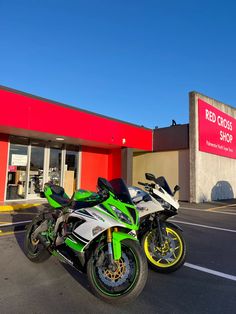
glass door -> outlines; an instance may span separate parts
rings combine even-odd
[[[43,186],[44,166],[44,162],[45,148],[39,143],[32,142],[32,144],[29,149],[30,151],[29,177],[28,184],[28,196],[33,198],[37,196],[40,196],[40,192],[44,191],[43,190]]]
[[[52,148],[51,146],[50,151],[49,166],[48,177],[49,181],[53,183],[53,184],[60,185],[61,183],[61,166],[62,150],[59,148]]]
[[[28,155],[28,146],[14,143],[10,143],[9,160],[8,166],[7,185],[7,189],[6,198],[7,200],[24,199],[26,194],[27,174],[26,176],[27,171]]]

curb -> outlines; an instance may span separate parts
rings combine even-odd
[[[33,204],[23,204],[7,205],[1,205],[0,208],[0,212],[16,211],[36,207],[41,205],[41,203],[37,203]]]

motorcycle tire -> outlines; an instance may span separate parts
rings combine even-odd
[[[33,262],[38,263],[43,262],[48,259],[49,259],[51,255],[44,245],[39,242],[39,240],[36,240],[32,238],[32,234],[34,230],[38,227],[43,220],[40,216],[36,216],[32,221],[27,227],[24,239],[24,252],[28,259]]]
[[[162,248],[158,243],[158,236],[157,229],[153,229],[146,232],[143,236],[141,240],[141,245],[144,251],[147,258],[148,263],[151,268],[158,272],[165,273],[170,273],[175,271],[181,267],[184,263],[186,258],[186,243],[182,235],[182,232],[176,228],[168,226],[166,227],[166,231],[165,240]]]
[[[142,291],[146,283],[148,271],[146,258],[138,242],[134,240],[126,239],[121,242],[122,257],[119,260],[115,262],[117,267],[114,271],[108,268],[108,255],[107,244],[100,244],[99,250],[103,255],[103,259],[102,263],[97,262],[99,258],[95,259],[94,254],[89,258],[87,265],[87,273],[89,282],[94,294],[104,301],[110,303],[116,304],[121,302],[126,303],[133,301]]]

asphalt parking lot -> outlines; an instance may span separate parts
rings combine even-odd
[[[0,313],[32,313],[36,314],[59,313],[172,313],[235,313],[236,303],[236,205],[231,204],[207,205],[198,206],[183,203],[178,215],[173,220],[183,229],[188,248],[186,263],[181,269],[174,273],[166,275],[156,273],[150,269],[146,288],[133,304],[114,306],[104,303],[92,295],[89,289],[86,276],[76,272],[69,267],[65,267],[53,257],[42,264],[34,264],[27,260],[22,250],[22,243],[24,235],[24,231],[20,225],[13,231],[12,226],[7,226],[9,222],[29,221],[34,214],[35,210],[18,213],[0,213]]]

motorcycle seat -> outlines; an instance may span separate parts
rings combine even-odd
[[[71,200],[69,198],[65,198],[65,197],[58,195],[54,194],[50,196],[52,197],[51,198],[62,206],[67,206],[70,202]]]

